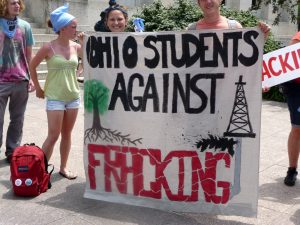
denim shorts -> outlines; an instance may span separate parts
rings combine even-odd
[[[61,110],[74,109],[78,109],[80,105],[80,98],[73,100],[68,102],[56,100],[51,100],[47,99],[46,104],[46,110]]]
[[[300,96],[292,95],[294,96],[287,96],[287,102],[290,114],[290,118],[292,126],[296,127],[300,127]]]

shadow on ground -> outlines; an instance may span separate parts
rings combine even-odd
[[[263,184],[259,186],[259,199],[264,200],[266,200],[283,204],[288,204],[292,205],[296,204],[300,204],[300,200],[299,196],[300,190],[300,186],[297,182],[296,185],[292,187],[285,186],[283,183],[283,178],[277,178],[274,183],[269,183]]]
[[[85,186],[85,182],[73,184],[66,187],[66,192],[58,194],[38,203],[40,204],[71,211],[78,212],[83,215],[84,220],[96,220],[97,217],[131,223],[135,223],[140,225],[147,224],[153,224],[157,225],[162,224],[184,224],[188,225],[195,224],[203,225],[214,224],[218,224],[245,225],[250,223],[245,223],[234,221],[218,219],[217,216],[211,216],[204,214],[189,215],[169,212],[143,207],[139,207],[121,204],[107,202],[83,198]]]

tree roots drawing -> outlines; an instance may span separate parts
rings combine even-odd
[[[98,128],[92,127],[93,128],[86,129],[84,135],[84,143],[86,143],[86,141],[92,142],[96,142],[98,139],[109,142],[113,143],[114,141],[119,142],[123,145],[128,144],[132,144],[136,146],[137,143],[141,143],[142,138],[140,138],[133,140],[130,138],[130,134],[124,135],[120,132],[116,130],[112,130],[107,128],[102,127]]]

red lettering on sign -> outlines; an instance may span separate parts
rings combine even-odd
[[[223,160],[225,161],[225,165],[228,169],[230,166],[230,155],[227,153],[218,153],[214,155],[212,153],[208,152],[207,154],[206,152],[206,175],[203,180],[200,174],[201,183],[204,191],[205,199],[208,202],[212,202],[218,204],[222,203],[223,204],[227,203],[229,199],[230,192],[229,188],[230,186],[230,182],[218,181],[216,186],[216,169],[218,161]],[[222,196],[217,196],[216,193],[216,188],[218,187],[223,188]]]
[[[262,76],[262,81],[264,81],[264,77],[267,76],[267,78],[271,78],[272,76],[270,73],[270,72],[267,65],[265,61],[263,61],[263,65]]]
[[[170,201],[178,201],[193,202],[198,201],[199,195],[199,185],[200,183],[204,194],[204,201],[218,204],[224,204],[229,201],[230,191],[230,182],[224,181],[217,181],[217,166],[220,161],[225,161],[225,168],[230,168],[231,159],[229,153],[219,153],[205,152],[205,169],[201,163],[201,159],[196,151],[180,150],[169,152],[162,161],[161,151],[157,149],[140,149],[133,147],[122,146],[102,145],[88,144],[88,172],[90,189],[97,189],[97,185],[95,172],[96,168],[102,166],[104,173],[104,186],[106,192],[112,192],[112,182],[114,182],[118,192],[124,194],[128,194],[128,185],[132,186],[132,195],[160,199],[162,199],[162,189]],[[144,165],[144,159],[149,158],[150,166],[148,164],[146,169],[155,171],[155,180],[149,182],[150,190],[145,190]],[[166,174],[166,169],[172,164],[172,169],[176,168],[177,179],[170,177]],[[101,162],[94,157],[98,154],[103,156],[105,162]],[[185,181],[190,179],[191,187],[185,187]],[[190,167],[191,171],[191,175],[186,173],[186,167]],[[132,174],[132,180],[129,179],[129,174]],[[218,189],[221,194],[217,195]],[[173,187],[177,187],[176,191]]]
[[[283,56],[284,55],[279,55],[279,61],[281,65],[283,72],[284,74],[285,72],[286,74],[287,70],[293,71],[295,69],[289,64],[287,63],[289,62],[287,62],[289,58],[289,52],[287,53]]]
[[[141,179],[142,185],[142,187],[139,193],[140,196],[153,198],[157,199],[161,199],[162,195],[161,194],[161,189],[162,185],[160,180],[156,178],[159,176],[158,166],[161,162],[161,154],[160,150],[148,149],[150,150],[145,149],[141,149],[140,152],[141,155],[145,157],[148,157],[150,161],[150,164],[154,166],[155,170],[155,181],[151,181],[150,184],[150,186],[151,190],[145,190],[144,187],[144,178],[142,174],[142,181]]]
[[[263,82],[265,79],[269,79],[273,77],[271,76],[279,76],[294,70],[300,68],[299,57],[300,59],[300,49],[296,49],[298,50],[287,52],[284,54],[276,56],[271,57],[267,60],[263,60],[262,80]],[[276,68],[278,69],[276,71],[275,67]]]
[[[173,151],[169,153],[161,163],[158,168],[159,173],[157,179],[159,179],[160,180],[168,198],[173,201],[197,201],[198,199],[198,190],[199,189],[195,190],[192,189],[190,195],[186,195],[183,193],[184,189],[184,181],[185,175],[184,170],[185,170],[183,161],[185,157],[191,158],[196,157],[197,157],[197,152],[193,151]],[[172,193],[167,178],[164,173],[165,170],[169,163],[171,163],[174,159],[178,159],[179,166],[178,167],[178,186],[177,193]],[[194,173],[192,175],[192,184],[193,184],[197,182],[197,178]]]
[[[282,72],[282,70],[278,70],[277,73],[273,68],[273,62],[277,60],[276,59],[275,57],[271,57],[268,62],[268,64],[270,71],[272,74],[272,75],[277,76],[279,76]]]

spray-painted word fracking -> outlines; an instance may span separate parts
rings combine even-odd
[[[90,189],[94,190],[97,189],[97,183],[104,187],[104,192],[111,192],[115,185],[118,192],[125,195],[131,195],[148,198],[162,199],[164,194],[170,201],[195,202],[200,200],[217,204],[224,204],[228,202],[232,185],[229,181],[217,179],[217,167],[226,170],[230,170],[232,160],[229,154],[224,152],[213,153],[209,151],[202,155],[205,157],[200,159],[196,151],[183,150],[171,151],[163,158],[160,149],[140,149],[133,147],[88,144],[88,172]],[[147,171],[151,170],[155,176],[147,184],[144,174],[145,165],[148,160]],[[169,166],[177,169],[176,173],[178,177],[167,177],[167,171]],[[102,177],[96,176],[96,171],[101,168],[104,172]],[[190,169],[191,173],[186,173],[186,169]]]

